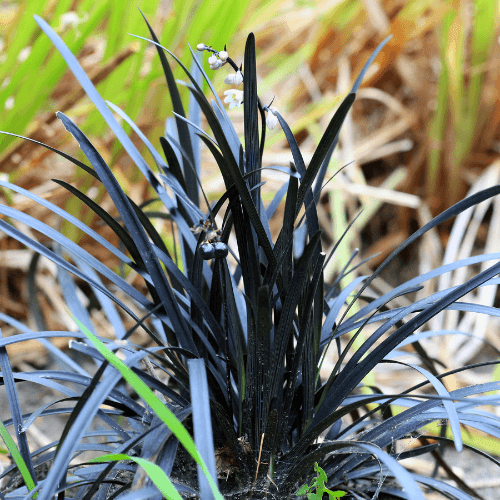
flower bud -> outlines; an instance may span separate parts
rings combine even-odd
[[[267,112],[267,114],[266,123],[269,129],[273,130],[278,122],[278,117],[273,113],[278,111],[277,108],[273,106],[269,106]]]
[[[227,60],[228,56],[228,55],[227,51],[224,50],[219,52],[219,57],[224,63]]]
[[[225,78],[224,83],[232,85],[238,85],[242,83],[243,81],[243,75],[242,75],[240,70],[235,74],[230,74]]]
[[[197,50],[200,51],[204,51],[206,47],[205,44],[201,43],[200,42],[197,46]]]
[[[212,70],[216,70],[220,68],[222,66],[223,62],[219,59],[217,59],[215,63],[210,65],[210,67]]]
[[[215,64],[217,61],[218,60],[215,54],[213,54],[208,58],[208,62],[211,66]]]

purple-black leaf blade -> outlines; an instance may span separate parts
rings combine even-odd
[[[193,422],[194,436],[196,446],[216,484],[217,484],[217,475],[215,461],[214,438],[212,431],[210,412],[210,405],[206,372],[203,359],[190,359],[188,361]],[[198,481],[201,498],[210,500],[214,498],[212,490],[205,475],[198,465]]]
[[[151,244],[141,223],[131,204],[104,160],[87,138],[73,122],[63,113],[59,112],[58,116],[62,121],[67,130],[74,136],[85,154],[98,173],[107,191],[112,199],[139,251],[157,292],[163,304],[165,312],[171,321],[181,346],[196,353],[196,347],[193,342],[174,296],[172,289],[165,277]]]

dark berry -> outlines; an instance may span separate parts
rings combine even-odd
[[[206,243],[201,244],[198,249],[198,255],[204,260],[209,260],[213,258],[215,254],[215,250],[214,245],[208,242],[204,242]]]
[[[223,258],[227,257],[228,253],[228,248],[226,244],[222,242],[215,242],[213,245],[214,251],[215,249],[215,253],[214,257],[217,258]]]

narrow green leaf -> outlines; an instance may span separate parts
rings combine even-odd
[[[157,487],[168,500],[182,500],[181,496],[175,488],[169,478],[159,466],[149,461],[139,457],[130,456],[125,454],[108,454],[91,459],[88,463],[104,463],[110,461],[128,460],[133,461],[143,467],[149,477]]]
[[[29,472],[28,468],[21,455],[12,438],[8,432],[2,421],[0,419],[0,435],[5,443],[29,491],[31,491],[35,488],[35,484],[32,477]],[[34,497],[35,499],[38,494],[35,494]]]
[[[146,402],[179,440],[203,471],[207,478],[216,499],[224,500],[209,472],[207,467],[197,450],[193,440],[186,429],[173,413],[156,397],[151,389],[122,361],[89,331],[85,327],[77,318],[73,317],[81,330],[96,348],[104,357],[108,361],[121,373],[123,377]]]

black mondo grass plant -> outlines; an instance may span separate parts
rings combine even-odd
[[[500,437],[500,418],[482,407],[498,405],[500,383],[495,381],[447,392],[444,384],[450,372],[439,373],[435,360],[424,351],[419,341],[433,333],[420,329],[441,310],[452,309],[499,316],[498,309],[459,300],[471,290],[498,282],[499,262],[462,284],[438,292],[407,307],[392,307],[391,300],[418,290],[423,282],[457,267],[473,265],[470,258],[439,268],[374,299],[362,293],[396,255],[428,230],[500,192],[497,185],[462,200],[424,226],[397,248],[371,276],[360,277],[340,291],[324,283],[323,268],[332,255],[324,254],[316,206],[339,132],[366,70],[388,39],[378,46],[330,122],[308,166],[286,121],[272,104],[263,104],[257,94],[255,39],[250,33],[240,67],[227,54],[199,43],[191,72],[160,43],[148,23],[152,41],[158,49],[175,115],[157,151],[130,119],[114,105],[104,102],[67,47],[47,23],[36,16],[36,21],[54,44],[86,92],[165,207],[177,235],[176,252],[183,259],[179,265],[143,209],[127,197],[100,154],[68,116],[57,114],[89,160],[87,164],[41,143],[103,183],[117,210],[114,216],[69,183],[55,180],[94,211],[122,242],[119,249],[65,211],[31,193],[3,180],[0,185],[34,200],[81,229],[143,278],[149,294],[145,295],[76,244],[42,222],[3,204],[0,213],[50,237],[54,244],[44,246],[2,218],[0,230],[57,264],[67,304],[81,332],[29,331],[4,314],[1,319],[20,328],[23,333],[0,339],[1,380],[5,388],[12,418],[1,423],[0,433],[15,463],[1,474],[3,481],[2,499],[97,498],[202,498],[294,498],[322,472],[322,486],[347,498],[388,498],[423,499],[426,489],[438,491],[446,498],[475,499],[474,492],[455,476],[458,486],[410,472],[399,461],[431,452],[440,456],[440,446],[451,442],[443,435],[406,451],[396,451],[396,442],[420,435],[422,426],[438,420],[451,428],[456,449],[462,450],[461,425]],[[267,127],[272,128],[279,122],[295,159],[289,168],[278,167],[289,177],[266,208],[261,197],[262,158]],[[363,380],[380,363],[397,363],[402,345],[413,344],[417,362],[405,364],[427,380],[398,394],[385,394],[375,387],[363,392]],[[67,369],[16,373],[11,370],[6,345],[33,339],[43,342]],[[244,140],[242,144],[198,57],[207,52],[212,70],[229,65],[234,71],[225,81],[244,88],[225,92],[229,107],[244,105]],[[199,147],[202,141],[213,156],[225,182],[225,194],[210,208],[201,188]],[[29,447],[25,431],[39,417],[48,417],[67,415],[66,427],[58,440],[34,451]],[[16,387],[20,381],[55,388],[63,397],[23,415]],[[116,333],[115,341],[100,335],[76,292],[80,282],[88,283]],[[53,337],[72,337],[71,349],[95,363],[93,375],[48,341]],[[156,174],[114,118],[115,111],[136,131],[156,164]],[[318,376],[324,355],[330,344],[337,346],[337,361],[328,379]],[[283,201],[282,229],[274,242],[268,222]],[[128,339],[139,326],[147,332],[154,347],[142,348]],[[189,82],[175,82],[167,53],[181,65]],[[380,323],[356,351],[352,348],[366,324]],[[187,116],[176,83],[188,87],[192,104]],[[203,77],[215,96],[209,102],[200,88]],[[212,135],[201,129],[200,113],[204,114]],[[136,323],[127,330],[122,322],[125,314]],[[427,385],[433,388],[435,395],[414,392]],[[498,259],[499,254],[482,255],[482,261]],[[357,302],[360,310],[348,317],[347,312]],[[72,382],[77,389],[70,390],[61,382]]]

